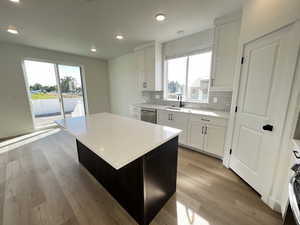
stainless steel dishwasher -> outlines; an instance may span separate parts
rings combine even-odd
[[[157,111],[156,109],[146,108],[141,108],[141,120],[143,121],[152,123],[156,124],[157,122]]]

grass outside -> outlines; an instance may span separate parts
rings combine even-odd
[[[55,93],[33,93],[35,94],[31,94],[31,99],[34,100],[51,99],[57,99],[58,97],[59,96]],[[78,98],[82,97],[82,96],[74,94],[71,94],[63,93],[63,98]]]
[[[44,93],[34,93],[36,94],[31,94],[31,98],[32,100],[47,99],[54,99],[58,97],[56,94]]]

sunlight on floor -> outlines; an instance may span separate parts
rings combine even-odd
[[[29,143],[33,142],[37,140],[56,133],[60,131],[60,129],[58,128],[51,128],[53,129],[48,129],[40,131],[39,131],[25,135],[24,135],[4,141],[0,143],[0,153],[6,152],[14,149]]]
[[[194,211],[181,203],[178,201],[176,202],[177,214],[177,225],[210,225],[210,223]]]

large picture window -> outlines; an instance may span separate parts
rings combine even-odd
[[[204,103],[208,103],[208,93],[209,83],[211,72],[211,62],[212,54],[211,50],[207,50],[200,53],[190,55],[182,57],[174,58],[166,60],[166,92],[165,97],[169,100],[175,100],[180,95],[182,95],[185,101],[194,101]]]

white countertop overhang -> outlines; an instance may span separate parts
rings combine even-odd
[[[149,123],[109,113],[99,113],[82,117],[67,118],[63,120],[56,121],[57,124],[62,127],[78,139],[83,144],[117,170],[156,148],[157,147],[166,142],[179,135],[181,130],[169,127]]]

